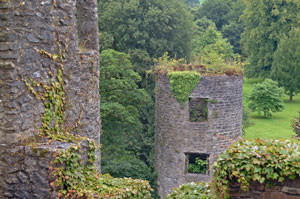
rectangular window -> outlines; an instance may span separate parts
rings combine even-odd
[[[197,153],[186,153],[186,169],[187,173],[201,174],[205,174],[208,175],[209,173],[209,154]]]
[[[189,98],[189,121],[192,122],[202,122],[207,121],[208,113],[208,99],[206,98]]]

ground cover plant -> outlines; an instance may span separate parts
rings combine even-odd
[[[298,115],[300,104],[300,96],[298,95],[293,98],[293,102],[289,102],[289,96],[285,95],[283,98],[285,106],[285,109],[281,112],[273,114],[272,118],[265,118],[257,113],[250,112],[250,121],[254,124],[247,128],[244,138],[262,138],[277,139],[281,138],[286,139],[292,139],[296,135],[291,127],[291,120]],[[244,79],[244,86],[243,90],[244,94],[244,104],[246,108],[248,103],[246,100],[250,92],[256,83],[261,82],[263,79]]]

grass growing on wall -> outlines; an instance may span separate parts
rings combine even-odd
[[[290,126],[292,119],[297,115],[300,110],[300,95],[294,97],[293,102],[289,102],[289,96],[284,96],[285,109],[281,112],[272,114],[274,115],[270,118],[264,118],[262,113],[260,116],[258,113],[251,113],[250,116],[251,121],[255,123],[254,125],[246,129],[246,134],[244,138],[248,139],[249,138],[271,138],[276,139],[280,138],[287,139],[292,139],[295,134]],[[248,95],[256,83],[262,80],[252,79],[244,79],[244,87],[243,91],[244,93],[244,104],[247,108],[247,103],[246,99]]]

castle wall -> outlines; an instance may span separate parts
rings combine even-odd
[[[80,125],[70,133],[79,134],[100,141],[99,67],[97,17],[97,0],[91,0],[86,1],[78,0],[0,0],[0,177],[0,198],[16,198],[29,199],[50,197],[50,192],[48,173],[49,163],[54,152],[58,150],[64,150],[69,147],[61,143],[55,144],[50,146],[43,143],[36,143],[37,150],[46,150],[48,155],[41,157],[30,151],[32,149],[27,142],[35,137],[41,125],[41,114],[45,111],[42,102],[32,95],[28,90],[22,78],[27,80],[31,78],[36,81],[47,83],[51,78],[48,71],[55,72],[58,66],[50,59],[40,54],[41,50],[57,55],[60,49],[64,54],[64,77],[67,109],[66,114],[66,129],[80,119]],[[78,22],[80,18],[80,26]]]
[[[156,86],[155,139],[156,144],[155,151],[156,170],[158,173],[158,191],[161,197],[163,198],[179,185],[193,181],[209,181],[213,173],[209,171],[205,174],[196,174],[187,172],[187,153],[196,153],[209,155],[209,167],[210,169],[218,155],[223,152],[230,144],[241,136],[242,128],[242,98],[243,80],[242,76],[206,76],[201,79],[198,85],[190,95],[191,98],[197,98],[208,99],[207,107],[208,113],[207,121],[199,122],[190,122],[188,102],[185,103],[183,108],[175,99],[170,88],[169,79],[164,75],[157,76]]]
[[[242,191],[238,183],[234,184],[230,184],[230,190],[229,194],[231,199],[300,199],[300,179],[298,176],[295,180],[286,179],[282,182],[281,183],[274,181],[272,186],[269,186],[265,183],[251,182],[248,191]]]

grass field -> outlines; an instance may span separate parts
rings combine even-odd
[[[273,138],[277,139],[279,138],[288,139],[292,139],[295,134],[290,126],[291,121],[293,117],[297,115],[300,110],[300,95],[294,97],[293,102],[289,103],[288,96],[284,96],[285,108],[283,112],[273,113],[271,118],[264,118],[262,114],[255,113],[251,112],[250,116],[250,120],[255,123],[254,125],[246,129],[246,133],[245,138]],[[246,99],[248,95],[256,83],[261,80],[245,79],[244,82],[244,104],[247,108],[247,103]]]

